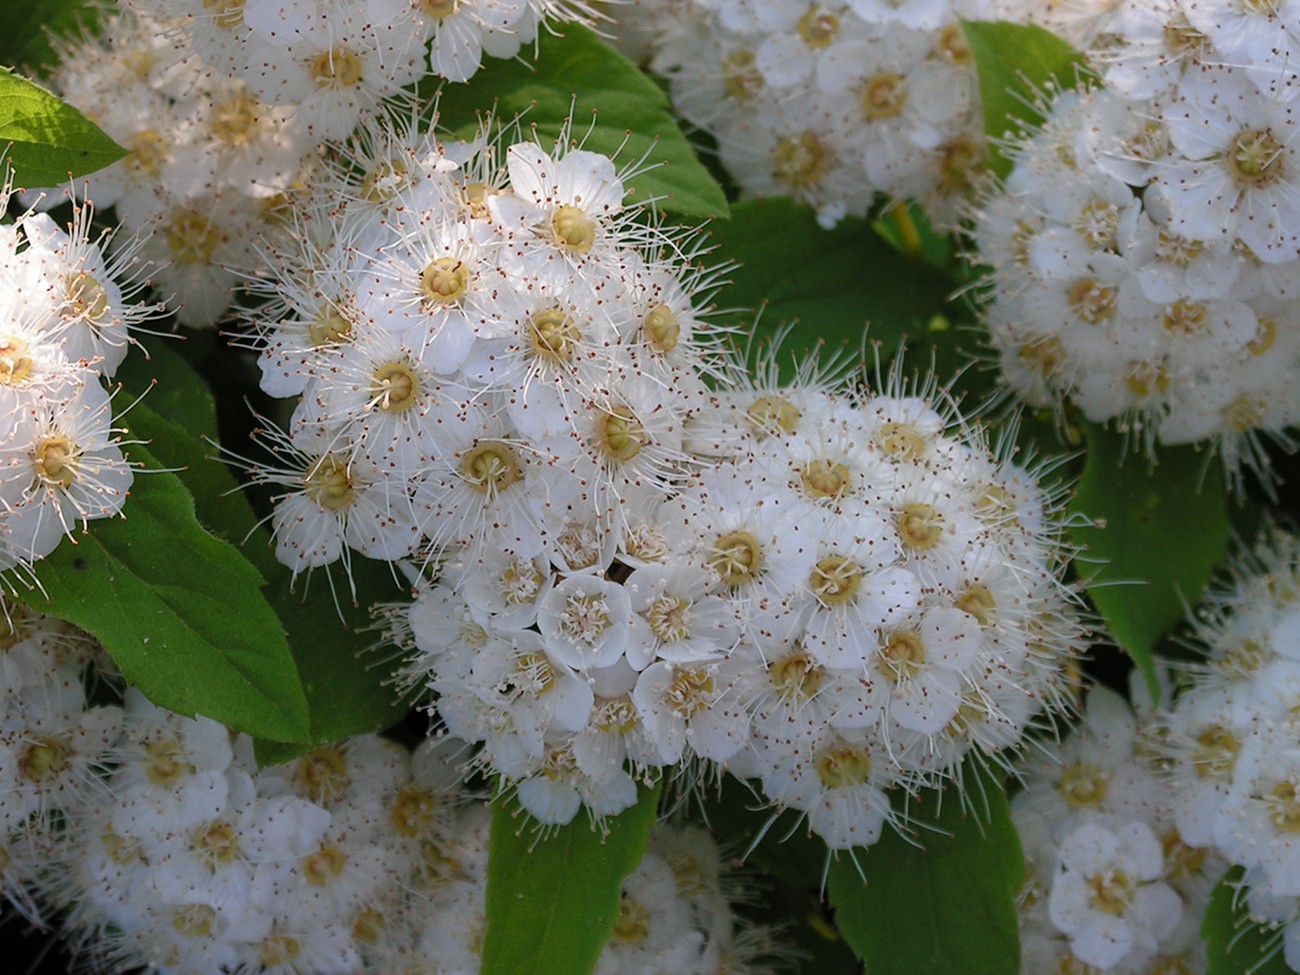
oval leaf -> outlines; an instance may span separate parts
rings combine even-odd
[[[976,65],[986,135],[989,140],[989,169],[1000,178],[1005,178],[1012,166],[999,149],[1001,141],[1042,125],[1043,115],[1034,106],[1040,104],[1044,93],[1074,88],[1087,70],[1083,56],[1063,40],[1037,25],[1006,22],[964,21],[962,25]]]
[[[6,150],[5,158],[13,170],[15,184],[30,188],[55,186],[105,167],[126,156],[126,150],[119,146],[82,113],[34,83],[17,76],[6,68],[0,68],[0,150]]]
[[[129,431],[149,442],[149,448],[167,468],[171,468],[194,495],[198,518],[209,531],[236,546],[268,581],[266,592],[291,646],[310,715],[310,733],[296,744],[258,740],[257,756],[262,765],[288,761],[317,746],[362,733],[381,730],[399,722],[405,710],[390,681],[399,661],[361,652],[374,641],[370,608],[375,603],[396,600],[404,594],[389,566],[354,555],[348,579],[326,569],[294,581],[291,571],[277,560],[270,534],[259,522],[232,474],[201,437],[214,438],[217,430],[215,405],[204,379],[171,347],[154,348],[149,359],[132,353],[115,376],[134,395],[153,390],[127,417]]]
[[[718,296],[723,306],[738,306],[744,314],[730,317],[746,325],[761,308],[761,324],[766,333],[785,325],[794,326],[786,345],[796,352],[822,341],[855,349],[862,343],[863,331],[889,355],[906,336],[919,345],[926,340],[929,321],[942,310],[956,283],[950,276],[919,258],[906,256],[887,242],[864,220],[848,217],[830,231],[820,228],[812,211],[784,198],[745,201],[732,207],[732,220],[712,225],[710,235],[717,249],[709,256],[715,261],[734,261],[739,265],[728,275],[732,283]]]
[[[486,895],[486,922],[480,975],[590,975],[619,915],[621,882],[638,866],[646,850],[649,832],[655,820],[660,788],[642,788],[638,803],[618,816],[606,819],[607,834],[593,829],[581,812],[575,820],[542,838],[535,824],[514,803],[500,798],[493,803]]]
[[[1186,615],[1187,608],[1197,602],[1215,567],[1226,553],[1229,534],[1227,503],[1218,461],[1207,465],[1205,453],[1192,447],[1161,448],[1155,468],[1143,457],[1126,452],[1122,436],[1097,425],[1086,425],[1088,456],[1070,512],[1091,523],[1074,528],[1072,538],[1084,551],[1076,566],[1108,628],[1143,673],[1154,699],[1158,692],[1152,655],[1156,642]]]
[[[1237,893],[1243,873],[1242,867],[1232,867],[1215,888],[1203,919],[1201,933],[1207,948],[1207,975],[1287,975],[1293,971],[1285,962],[1281,948],[1282,931],[1276,930],[1271,932],[1251,922],[1246,909],[1245,898]]]
[[[855,852],[866,881],[843,853],[830,866],[828,889],[838,928],[872,975],[1018,975],[1019,946],[1015,898],[1022,884],[1024,867],[1018,835],[1011,821],[1006,798],[997,783],[968,763],[965,781],[980,812],[979,819],[963,811],[954,790],[942,796],[930,791],[911,807],[921,829],[911,843],[888,828],[873,847]]]
[[[139,687],[155,704],[184,715],[203,714],[239,731],[279,741],[303,741],[309,734],[307,704],[291,652],[276,615],[260,593],[261,575],[235,548],[207,532],[197,521],[192,498],[176,475],[156,470],[158,464],[144,449],[134,445],[131,455],[155,470],[137,472],[123,518],[99,520],[73,544],[66,541],[34,568],[42,591],[19,591],[18,596],[35,609],[66,619],[99,638],[127,681]]]
[[[439,123],[465,139],[473,135],[481,114],[492,112],[503,121],[525,112],[522,122],[551,140],[561,135],[566,119],[573,118],[573,137],[582,142],[582,148],[615,157],[617,162],[658,164],[630,180],[632,202],[659,196],[658,209],[690,217],[726,216],[728,209],[723,190],[704,167],[677,125],[664,92],[622,55],[580,25],[564,24],[562,34],[539,31],[535,68],[521,58],[488,60],[469,85],[443,85],[438,103]]]

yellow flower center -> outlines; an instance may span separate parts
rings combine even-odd
[[[636,457],[651,441],[645,429],[629,408],[622,406],[616,406],[611,410],[601,412],[596,425],[596,444],[601,451],[616,462],[627,462]]]
[[[172,910],[171,917],[172,928],[179,934],[185,937],[204,937],[210,934],[216,917],[216,911],[211,907],[204,904],[189,904]]]
[[[1080,762],[1066,768],[1057,783],[1057,788],[1067,803],[1075,808],[1081,808],[1096,805],[1106,797],[1109,783],[1109,774],[1097,766]]]
[[[326,844],[302,860],[302,869],[305,881],[312,886],[324,886],[340,876],[346,864],[346,855],[339,847]]]
[[[94,322],[103,316],[108,309],[109,299],[106,291],[92,275],[82,271],[65,277],[64,281],[65,297],[70,318],[82,318]]]
[[[708,558],[708,564],[719,576],[722,582],[730,588],[737,588],[750,580],[760,571],[762,564],[761,548],[752,534],[746,531],[740,530],[723,534],[716,539]]]
[[[907,547],[922,550],[927,550],[934,547],[942,537],[943,529],[943,518],[932,506],[922,503],[907,504],[896,517],[895,522],[902,543]]]
[[[415,405],[420,391],[419,379],[411,365],[403,361],[392,361],[381,365],[373,372],[370,390],[373,404],[383,410],[394,413],[401,413]]]
[[[466,454],[462,462],[462,471],[466,484],[478,493],[495,496],[519,479],[520,468],[515,454],[508,444],[493,441],[478,444]]]
[[[146,776],[152,783],[159,785],[167,785],[175,782],[183,776],[191,774],[195,771],[195,767],[184,759],[184,750],[180,742],[172,739],[164,739],[146,743],[143,748],[143,760]]]
[[[850,472],[845,464],[829,460],[814,460],[805,466],[800,473],[801,486],[805,495],[811,500],[838,499],[848,493],[850,482]]]
[[[530,317],[527,329],[527,335],[532,353],[537,356],[554,364],[566,363],[571,359],[574,346],[580,341],[581,335],[572,318],[559,308],[539,310]]]
[[[1094,909],[1117,916],[1125,912],[1135,893],[1135,886],[1127,874],[1117,868],[1089,877],[1089,903]]]
[[[819,779],[829,789],[837,789],[856,786],[865,783],[869,777],[871,766],[869,753],[863,748],[846,744],[842,744],[827,750],[818,758],[817,771]]]
[[[907,91],[903,76],[890,72],[880,72],[864,82],[858,90],[859,101],[863,114],[868,121],[878,121],[896,117],[906,105]]]
[[[796,136],[784,137],[778,142],[773,151],[773,171],[775,179],[795,189],[803,189],[816,185],[825,177],[830,161],[829,150],[809,131]]]
[[[804,651],[796,651],[771,664],[769,668],[769,678],[780,696],[787,699],[809,699],[816,693],[823,676],[823,669]]]
[[[334,746],[325,746],[308,753],[300,759],[294,773],[294,782],[306,798],[316,803],[328,803],[341,795],[348,785],[349,779],[347,774],[345,757],[341,750]]]
[[[435,306],[456,304],[461,301],[469,288],[471,277],[469,268],[461,261],[452,257],[442,257],[433,261],[423,269],[420,275],[419,290],[424,302]]]
[[[304,480],[304,488],[307,495],[320,509],[336,512],[346,509],[353,501],[357,493],[353,484],[348,464],[345,460],[332,454],[327,454],[318,459],[308,472]]]
[[[345,48],[332,48],[316,55],[308,61],[308,71],[319,88],[336,90],[340,91],[354,87],[360,82],[363,71],[363,62],[357,53]]]
[[[36,446],[33,457],[33,467],[38,478],[48,486],[66,489],[72,485],[75,479],[75,470],[79,454],[77,447],[69,438],[62,436],[53,436],[42,439]]]
[[[992,619],[997,606],[995,600],[989,589],[985,586],[976,584],[969,587],[957,597],[954,604],[956,608],[975,618],[982,625],[988,625]]]
[[[232,824],[222,821],[212,821],[195,827],[192,834],[192,844],[200,859],[212,868],[231,862],[239,854],[238,833]]]
[[[215,251],[221,240],[220,234],[210,220],[195,211],[186,211],[174,218],[164,230],[164,236],[175,264],[193,264],[210,262]]]
[[[799,19],[796,29],[799,35],[811,48],[824,48],[830,45],[838,32],[840,19],[832,12],[824,8],[812,7]]]
[[[1090,324],[1099,324],[1111,319],[1115,314],[1118,288],[1102,285],[1094,279],[1082,278],[1073,282],[1067,292],[1067,302],[1076,315],[1084,322]]]
[[[20,385],[31,373],[35,362],[30,354],[30,344],[24,339],[18,336],[0,336],[0,383],[11,386]]]
[[[752,52],[744,49],[738,49],[727,54],[721,61],[723,85],[728,94],[741,101],[747,101],[756,95],[765,85],[762,75],[755,66],[755,57]]]
[[[1215,724],[1205,728],[1196,737],[1192,752],[1192,766],[1201,778],[1224,778],[1232,771],[1240,745],[1234,735],[1225,727]]]
[[[926,438],[914,425],[904,422],[887,422],[880,427],[875,436],[875,442],[882,452],[892,459],[900,461],[915,461],[925,453],[927,445]]]
[[[647,344],[658,352],[665,353],[673,350],[678,345],[681,329],[679,321],[671,309],[665,304],[661,303],[654,307],[646,316],[643,323],[643,331]]]
[[[661,643],[669,643],[682,640],[690,635],[691,613],[691,602],[678,596],[664,595],[653,600],[647,610],[646,617],[652,632]]]
[[[912,680],[922,669],[926,660],[925,646],[918,633],[911,630],[899,630],[892,632],[879,650],[880,669],[884,676],[896,683]]]
[[[551,225],[555,241],[565,250],[582,253],[590,250],[596,239],[596,224],[582,209],[569,205],[565,205],[558,208],[552,216]]]
[[[683,717],[690,717],[709,707],[709,699],[715,688],[714,679],[707,670],[692,668],[684,668],[675,672],[665,695],[666,701],[675,713]]]
[[[1239,183],[1248,188],[1266,185],[1281,176],[1283,165],[1282,146],[1268,130],[1244,130],[1237,135],[1228,153],[1228,163],[1233,176]]]
[[[822,558],[812,568],[809,579],[809,587],[820,604],[828,608],[844,604],[852,600],[859,587],[862,576],[862,569],[858,564],[843,556],[834,555]]]
[[[790,401],[779,396],[772,395],[759,397],[746,409],[746,418],[759,434],[773,433],[778,430],[787,434],[793,432],[801,415],[801,411]]]
[[[347,340],[353,327],[352,321],[337,310],[334,306],[326,305],[319,310],[308,324],[308,335],[314,347],[320,347],[340,343]]]
[[[38,738],[27,746],[18,757],[18,770],[26,778],[35,783],[43,783],[55,778],[68,767],[71,751],[66,743],[52,737]]]

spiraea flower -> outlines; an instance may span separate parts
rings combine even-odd
[[[1296,784],[1300,781],[1300,746],[1293,712],[1300,689],[1300,633],[1296,626],[1300,595],[1296,588],[1297,541],[1282,530],[1270,529],[1256,545],[1236,558],[1226,579],[1211,592],[1194,623],[1194,640],[1206,653],[1205,659],[1182,670],[1182,688],[1160,720],[1158,740],[1173,794],[1172,807],[1180,834],[1245,868],[1243,897],[1252,919],[1280,931],[1278,938],[1288,965],[1296,966],[1300,893],[1292,869],[1297,853],[1294,822],[1300,821]]]
[[[1125,423],[1140,446],[1208,441],[1220,448],[1230,479],[1247,467],[1268,476],[1260,437],[1281,438],[1300,412],[1289,377],[1299,354],[1285,299],[1293,286],[1299,252],[1285,241],[1289,191],[1271,176],[1284,170],[1284,152],[1232,142],[1244,132],[1257,142],[1283,130],[1269,120],[1196,115],[1202,102],[1221,114],[1237,103],[1258,114],[1270,101],[1237,72],[1205,70],[1189,74],[1175,94],[1158,101],[1128,99],[1107,90],[1058,97],[1046,126],[1018,150],[1016,168],[1001,194],[988,199],[977,216],[975,235],[981,253],[991,262],[985,316],[1006,383],[1031,405],[1058,408],[1070,401],[1091,421]],[[1238,164],[1260,170],[1255,176],[1231,175]]]
[[[878,194],[918,200],[939,223],[955,224],[958,201],[967,193],[983,169],[984,151],[972,57],[960,26],[960,18],[979,19],[987,4],[936,0],[900,4],[873,0],[825,4],[692,1],[636,15],[652,24],[650,67],[669,79],[675,107],[686,119],[717,137],[720,157],[747,196],[785,195],[815,207],[823,224],[831,225],[847,214],[865,215]],[[648,34],[646,24],[637,24],[642,38]]]
[[[1023,769],[1024,789],[1012,798],[1012,815],[1020,832],[1026,863],[1026,882],[1019,898],[1023,973],[1057,969],[1120,972],[1204,969],[1204,948],[1197,939],[1201,917],[1227,865],[1211,846],[1183,830],[1178,791],[1165,776],[1160,751],[1162,736],[1154,733],[1147,717],[1140,721],[1119,694],[1098,686],[1088,693],[1081,726],[1057,746],[1046,745]]]

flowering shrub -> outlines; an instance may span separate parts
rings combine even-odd
[[[1291,305],[1300,253],[1293,109],[1300,27],[1290,3],[688,0],[599,5],[557,0],[44,0],[0,44],[0,55],[47,85],[0,73],[0,137],[7,141],[0,270],[0,906],[96,971],[204,975],[763,973],[1244,973],[1300,969],[1295,648],[1296,546],[1286,517],[1300,345]]]

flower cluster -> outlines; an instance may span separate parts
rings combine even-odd
[[[959,19],[979,19],[989,5],[981,0],[924,0],[902,3],[879,0],[815,3],[804,0],[692,0],[661,5],[642,15],[637,38],[651,41],[651,69],[670,77],[674,106],[683,117],[716,137],[720,158],[747,196],[789,195],[816,208],[823,223],[832,224],[847,214],[864,215],[878,193],[917,200],[943,225],[955,224],[957,203],[983,169],[984,149],[975,70]]]
[[[181,322],[190,326],[210,326],[224,315],[241,273],[260,266],[259,239],[281,237],[288,196],[310,182],[324,143],[348,137],[360,122],[380,115],[383,105],[411,101],[410,87],[428,72],[451,81],[465,81],[478,71],[484,54],[513,58],[546,18],[583,19],[590,15],[583,3],[552,0],[174,0],[123,0],[96,35],[67,45],[52,79],[54,87],[130,152],[126,158],[96,175],[95,196],[101,206],[116,205],[120,221],[144,240],[145,253],[157,263],[156,285],[172,297]]]
[[[43,906],[36,898],[46,865],[58,851],[63,837],[58,829],[71,810],[101,801],[105,793],[97,774],[111,756],[121,728],[121,709],[114,706],[87,707],[83,678],[97,654],[97,645],[88,635],[59,620],[32,611],[22,605],[0,597],[0,907],[6,902],[34,923],[40,921]]]
[[[1197,623],[1195,637],[1208,651],[1206,662],[1187,668],[1189,686],[1182,691],[1162,721],[1159,742],[1176,792],[1172,811],[1178,831],[1189,843],[1215,849],[1227,860],[1245,867],[1246,901],[1255,920],[1282,930],[1280,938],[1288,965],[1300,967],[1300,884],[1296,880],[1300,858],[1300,737],[1297,733],[1296,706],[1300,699],[1300,540],[1278,532],[1236,565],[1231,583],[1213,595]]]
[[[537,568],[549,559],[569,570],[608,563],[616,525],[649,499],[661,496],[683,467],[683,424],[703,405],[711,334],[698,315],[699,272],[684,266],[686,241],[636,221],[639,212],[624,208],[624,182],[607,157],[576,149],[554,159],[532,141],[509,146],[501,163],[496,142],[443,143],[409,125],[384,122],[357,141],[300,212],[305,230],[294,251],[277,256],[277,277],[264,283],[273,298],[252,316],[260,338],[263,389],[274,395],[299,397],[287,432],[268,431],[263,440],[280,450],[281,468],[255,470],[255,476],[285,487],[272,521],[279,558],[296,571],[332,563],[350,548],[372,558],[437,557],[448,581],[501,576],[519,591],[496,593],[505,606],[532,602]]]
[[[1019,830],[1026,859],[1027,881],[1021,895],[1022,972],[1028,975],[1049,971],[1134,973],[1174,971],[1191,974],[1206,971],[1205,950],[1197,935],[1212,890],[1228,865],[1200,837],[1183,832],[1183,819],[1175,812],[1186,796],[1164,774],[1149,721],[1139,724],[1128,704],[1112,691],[1098,686],[1089,693],[1082,723],[1060,746],[1035,755],[1024,770],[1024,790],[1012,799],[1012,814]]]
[[[452,734],[483,745],[477,759],[516,788],[522,805],[544,822],[567,822],[584,802],[596,815],[615,814],[635,799],[635,777],[705,763],[755,780],[773,805],[798,809],[833,849],[871,844],[893,817],[888,789],[912,790],[954,779],[970,750],[1004,764],[1035,717],[1064,707],[1070,669],[1084,639],[1060,575],[1056,502],[1022,469],[990,451],[975,432],[897,383],[883,394],[855,393],[806,371],[793,386],[750,386],[736,376],[686,428],[696,470],[659,495],[644,493],[618,517],[567,525],[563,537],[531,560],[506,551],[443,564],[439,581],[421,586],[408,618],[408,679],[435,692],[438,711]]]
[[[99,971],[123,972],[146,968],[161,975],[210,975],[215,971],[277,973],[281,975],[401,975],[436,963],[440,970],[477,972],[483,927],[489,817],[482,803],[472,803],[451,760],[452,740],[426,741],[412,753],[372,734],[316,749],[287,764],[257,769],[251,740],[205,718],[188,719],[160,710],[129,688],[123,705],[88,705],[82,684],[99,651],[93,640],[66,624],[6,602],[0,650],[0,898],[34,922],[50,923],[58,910],[66,939]],[[745,891],[722,874],[720,852],[704,832],[662,826],[638,868],[624,882],[620,916],[598,972],[767,973],[786,953],[763,927],[742,926],[732,908]],[[95,679],[101,694],[117,682],[102,670]]]
[[[263,434],[279,458],[253,475],[282,489],[272,520],[278,557],[297,572],[360,556],[406,562],[419,599],[397,627],[409,689],[432,698],[451,733],[482,746],[476,760],[517,790],[524,807],[545,823],[569,822],[583,803],[596,815],[615,815],[636,800],[636,778],[704,760],[762,780],[773,802],[799,807],[836,847],[872,842],[890,813],[886,789],[932,785],[954,775],[975,743],[989,756],[1016,744],[1029,721],[1060,704],[1063,673],[1083,640],[1060,576],[1057,501],[963,425],[896,383],[886,395],[866,396],[807,371],[795,388],[778,388],[774,362],[758,388],[720,352],[700,309],[711,273],[686,265],[697,246],[624,205],[624,181],[608,157],[562,146],[554,158],[533,142],[440,143],[414,120],[374,124],[319,176],[297,219],[305,231],[295,249],[275,255],[276,276],[257,286],[268,300],[253,311],[266,392],[298,398],[288,429]]]
[[[126,355],[132,329],[157,313],[156,307],[132,302],[141,286],[132,273],[137,265],[131,244],[105,257],[106,236],[92,237],[90,207],[77,208],[69,225],[60,229],[48,215],[28,212],[15,223],[0,228],[0,443],[0,570],[26,566],[46,556],[79,524],[120,512],[133,475],[111,429],[112,404],[101,379],[111,377]],[[7,186],[0,194],[0,209],[7,207],[10,196]]]
[[[1104,26],[1092,58],[1107,88],[1058,97],[1044,127],[1015,151],[1016,168],[1001,191],[984,201],[974,229],[981,263],[989,267],[987,322],[1007,382],[1032,405],[1051,406],[1070,399],[1092,421],[1121,418],[1145,445],[1209,440],[1220,444],[1231,475],[1242,466],[1265,467],[1258,434],[1278,437],[1300,418],[1300,400],[1291,377],[1300,356],[1300,326],[1293,306],[1300,278],[1300,164],[1292,99],[1299,87],[1294,51],[1300,32],[1271,5],[1167,2],[1121,4]]]
[[[788,952],[766,927],[741,922],[734,906],[747,900],[745,889],[724,870],[718,845],[702,830],[665,824],[656,827],[641,862],[623,882],[619,908],[612,935],[593,968],[596,975],[768,975],[783,968]],[[484,929],[489,819],[480,805],[469,805],[459,812],[452,823],[453,839],[442,847],[444,874],[433,883],[413,888],[401,910],[385,923],[367,951],[366,972],[375,975],[407,975],[416,959],[438,959],[439,971],[473,973],[479,970]]]

